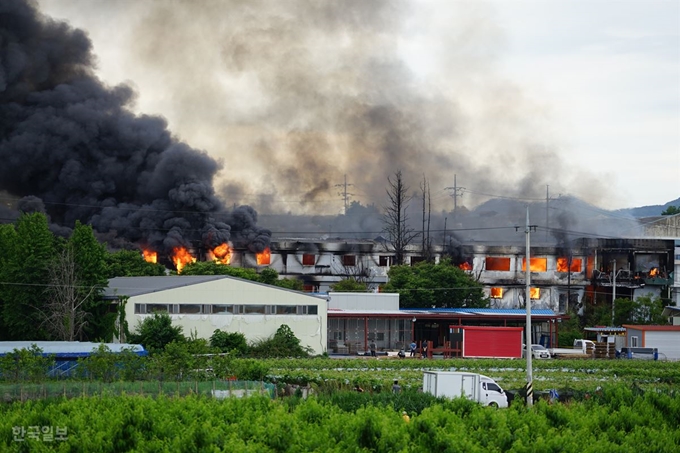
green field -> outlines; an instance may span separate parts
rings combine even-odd
[[[292,398],[274,399],[258,396],[220,400],[200,396],[174,397],[107,396],[35,401],[2,405],[0,411],[0,445],[3,451],[71,451],[94,452],[151,451],[191,452],[202,451],[248,452],[361,451],[397,452],[491,452],[675,452],[680,442],[680,396],[676,393],[653,391],[638,392],[619,384],[604,387],[589,399],[565,404],[538,401],[531,409],[517,402],[507,409],[499,410],[480,406],[465,400],[441,401],[421,393],[404,392],[400,395],[339,392],[306,399]],[[21,429],[40,429],[61,428],[63,440],[21,437]],[[408,410],[412,420],[407,424],[401,417],[401,410]]]
[[[420,392],[423,369],[452,369],[483,373],[495,379],[512,394],[525,385],[526,377],[525,362],[516,360],[401,360],[380,358],[316,359],[269,359],[261,361],[261,370],[268,370],[262,381],[245,383],[214,379],[174,382],[147,380],[133,382],[74,380],[0,384],[5,403],[0,406],[0,451],[80,451],[84,452],[157,451],[250,451],[254,452],[283,451],[485,452],[490,451],[539,452],[674,452],[680,444],[680,362],[621,360],[554,360],[534,361],[534,383],[537,398],[533,407],[526,407],[523,398],[514,398],[509,409],[494,410],[465,400],[445,401]],[[281,389],[292,383],[306,388],[310,395],[306,400],[295,395],[282,397]],[[231,390],[232,398],[218,399],[210,397],[213,390]],[[389,392],[393,379],[399,379],[404,391],[398,395]],[[544,396],[548,389],[557,389],[561,398],[551,401]],[[403,409],[412,417],[408,424],[400,417]],[[352,390],[358,385],[366,390],[362,394]],[[56,439],[55,430],[60,429],[61,439]]]

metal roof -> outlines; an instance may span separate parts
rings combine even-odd
[[[230,277],[219,275],[217,276],[161,276],[139,277],[118,277],[110,279],[108,285],[103,294],[104,298],[115,298],[118,296],[135,296],[148,293],[161,291],[213,281]]]
[[[587,327],[583,329],[586,331],[600,333],[606,332],[610,332],[619,333],[624,332],[627,330],[623,327]]]
[[[311,294],[245,279],[224,275],[190,276],[172,275],[174,276],[125,277],[116,277],[109,280],[108,286],[104,291],[103,295],[104,299],[116,299],[120,296],[125,296],[132,297],[145,294],[173,289],[226,279],[243,282],[250,284],[263,286],[275,290],[293,292],[303,296],[313,297],[318,300],[320,298]]]
[[[465,317],[488,316],[526,317],[526,311],[522,309],[469,309],[465,308],[453,309],[431,308],[433,309],[411,309],[389,310],[360,310],[356,309],[348,310],[337,308],[329,308],[327,312],[329,316],[355,315],[390,316],[401,315],[401,317],[426,315],[459,316]],[[532,310],[532,316],[549,317],[559,317],[551,309],[539,309],[537,310]]]
[[[625,328],[643,331],[680,331],[680,325],[623,325]]]
[[[400,311],[408,312],[415,311],[425,313],[455,313],[481,315],[495,315],[526,316],[526,309],[502,309],[480,308],[433,308],[431,309],[404,309]],[[531,309],[531,315],[550,316],[556,316],[552,309]]]
[[[43,355],[54,354],[58,357],[63,356],[86,356],[96,351],[102,343],[112,352],[121,352],[124,348],[129,349],[138,354],[145,354],[146,352],[142,345],[137,344],[107,343],[56,341],[7,341],[5,342],[0,342],[0,355],[10,353],[15,350],[28,349],[34,344],[42,350]]]

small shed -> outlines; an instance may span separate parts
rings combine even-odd
[[[638,348],[657,348],[659,355],[659,359],[680,360],[680,326],[676,325],[624,325],[623,326],[626,330],[626,347]]]

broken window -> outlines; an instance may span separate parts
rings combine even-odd
[[[343,266],[355,266],[356,264],[356,256],[354,255],[343,255],[342,258],[342,262]]]
[[[311,254],[303,254],[302,258],[302,262],[303,266],[311,266],[315,265],[315,255]]]
[[[530,272],[547,272],[547,258],[530,258]],[[526,271],[526,258],[523,258],[522,263],[522,271]]]
[[[540,299],[540,288],[532,288],[534,287],[530,288],[530,298],[535,300],[536,299]]]
[[[486,257],[486,271],[510,271],[510,258],[494,257]]]
[[[391,256],[379,256],[379,265],[380,267],[384,267],[391,266],[393,261],[393,257]]]
[[[497,287],[492,287],[490,290],[490,297],[494,299],[501,299],[503,296],[503,288]]]

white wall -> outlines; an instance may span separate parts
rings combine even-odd
[[[132,332],[144,318],[152,315],[135,314],[135,304],[198,304],[213,305],[217,304],[270,305],[318,305],[317,315],[209,314],[170,314],[174,325],[182,326],[184,334],[188,336],[195,330],[199,338],[209,339],[217,328],[224,331],[242,333],[249,342],[267,338],[273,335],[281,324],[287,324],[292,330],[303,346],[308,346],[318,355],[326,351],[327,339],[327,303],[324,299],[260,284],[234,279],[226,278],[218,280],[131,297],[128,301],[125,308],[129,328]]]
[[[399,293],[353,293],[329,292],[329,302],[328,307],[333,309],[354,310],[379,310],[383,311],[388,310],[399,310]]]

